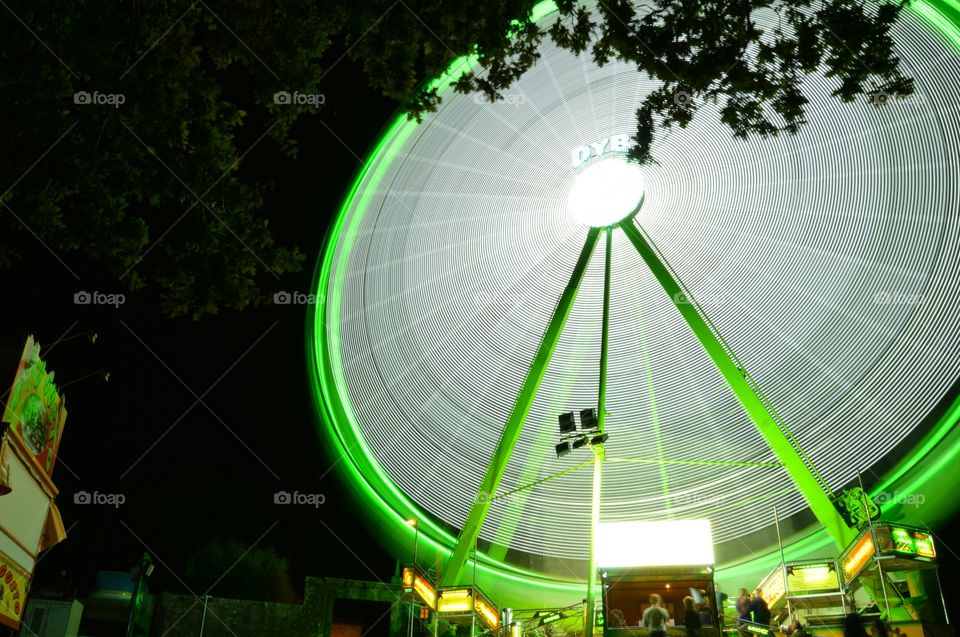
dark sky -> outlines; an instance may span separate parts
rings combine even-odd
[[[32,333],[44,345],[45,357],[61,385],[105,367],[112,376],[107,384],[94,377],[65,388],[69,416],[54,477],[61,491],[58,501],[70,537],[41,558],[35,579],[40,584],[51,581],[66,568],[82,592],[89,589],[96,570],[128,570],[146,549],[161,564],[153,578],[153,590],[181,591],[185,558],[199,546],[217,536],[273,548],[290,559],[293,583],[299,589],[306,574],[388,580],[395,566],[358,515],[354,495],[342,486],[316,428],[307,368],[304,306],[271,306],[238,313],[229,311],[197,321],[162,318],[150,293],[132,294],[78,256],[66,259],[83,280],[79,282],[38,244],[24,252],[24,262],[2,276],[6,297],[0,353],[0,387],[8,388],[25,337]],[[279,241],[298,244],[309,257],[302,274],[282,277],[275,289],[308,292],[314,264],[329,223],[366,152],[392,117],[396,106],[367,89],[360,69],[345,59],[323,82],[327,105],[319,117],[305,118],[293,131],[301,146],[298,159],[283,158],[269,139],[261,143],[247,156],[240,174],[270,177],[276,186],[266,196],[271,225]],[[118,309],[73,304],[78,290],[126,293],[127,302]],[[325,494],[325,503],[317,508],[274,505],[273,495],[279,491]],[[77,491],[123,494],[126,502],[118,508],[74,504]],[[948,600],[960,595],[957,555],[943,554]],[[81,337],[50,348],[59,338],[93,330],[100,336],[94,346]],[[251,141],[259,137],[267,123],[253,121],[243,131]],[[944,538],[957,537],[960,524],[940,531]]]
[[[68,417],[54,478],[61,492],[58,501],[70,538],[41,558],[36,577],[41,584],[67,568],[83,591],[91,585],[95,570],[127,570],[146,548],[170,568],[156,571],[154,588],[178,590],[186,555],[215,536],[271,547],[291,559],[294,586],[301,587],[304,574],[390,578],[394,560],[380,549],[355,515],[353,497],[340,486],[316,429],[307,373],[304,306],[271,306],[238,313],[229,311],[197,321],[163,318],[149,293],[130,293],[79,257],[64,258],[82,280],[78,281],[38,244],[26,247],[22,263],[2,276],[7,299],[0,355],[0,385],[8,389],[26,335],[34,334],[60,385],[105,367],[111,374],[108,383],[94,377],[66,387]],[[366,88],[359,68],[344,59],[322,82],[327,106],[319,117],[304,118],[293,131],[301,146],[298,159],[285,159],[268,138],[256,146],[243,163],[240,173],[275,182],[265,201],[277,241],[299,245],[308,258],[302,273],[277,280],[276,290],[309,291],[312,270],[330,221],[370,145],[392,117],[396,106]],[[118,309],[74,304],[73,296],[78,290],[126,293],[127,302]],[[279,490],[325,494],[325,504],[318,508],[274,505],[273,494]],[[126,501],[120,508],[73,504],[75,491],[124,494]],[[91,329],[99,335],[95,346],[82,337],[51,347],[62,335],[74,335]],[[265,124],[251,121],[243,133],[255,141]]]

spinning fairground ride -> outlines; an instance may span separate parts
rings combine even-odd
[[[716,582],[731,595],[741,585],[752,589],[778,563],[839,557],[869,519],[934,530],[957,510],[960,348],[960,3],[953,0],[918,0],[906,10],[893,32],[906,73],[917,82],[915,95],[843,104],[831,95],[836,82],[820,73],[807,78],[808,124],[797,136],[736,141],[708,103],[689,126],[660,136],[655,149],[659,165],[638,167],[624,160],[639,103],[656,85],[625,63],[596,64],[547,43],[537,64],[497,103],[454,93],[450,84],[475,63],[461,58],[435,83],[445,100],[419,124],[399,115],[372,150],[342,205],[316,271],[317,303],[308,336],[315,396],[324,436],[376,534],[405,564],[414,560],[433,594],[468,584],[486,592],[458,605],[561,609],[599,595],[593,541],[597,523],[698,519],[711,522]],[[535,16],[550,23],[554,7],[540,4]]]

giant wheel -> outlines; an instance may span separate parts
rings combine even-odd
[[[645,201],[637,215],[612,232],[606,456],[600,514],[605,521],[707,517],[713,523],[720,581],[755,583],[775,559],[774,506],[786,533],[788,558],[837,554],[835,544],[811,512],[811,499],[784,468],[787,458],[764,437],[681,312],[685,302],[696,306],[786,427],[824,493],[837,492],[861,476],[886,517],[931,526],[953,514],[957,500],[945,485],[958,483],[957,383],[960,378],[960,30],[960,2],[928,0],[912,4],[894,33],[907,71],[917,82],[916,96],[879,103],[838,103],[829,77],[809,78],[809,124],[798,136],[761,141],[734,140],[715,114],[704,112],[687,129],[672,131],[656,148],[660,165],[643,169]],[[555,605],[580,601],[587,567],[592,488],[591,471],[572,470],[589,456],[555,458],[557,414],[596,405],[606,247],[601,240],[582,258],[596,231],[570,213],[568,195],[578,174],[616,153],[619,136],[632,131],[637,103],[654,86],[626,64],[597,65],[547,44],[540,62],[496,104],[453,93],[449,84],[473,62],[459,59],[438,83],[445,101],[419,125],[399,115],[372,150],[340,209],[315,275],[318,302],[307,335],[321,432],[386,548],[407,559],[414,536],[404,519],[417,517],[421,555],[443,565],[480,498],[485,509],[478,541],[478,581],[506,604]],[[481,481],[552,321],[576,272],[583,277],[495,493],[480,493]],[[637,247],[639,238],[682,286],[683,299],[670,294]],[[541,19],[550,20],[551,7],[539,5]]]

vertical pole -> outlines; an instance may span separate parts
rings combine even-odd
[[[204,595],[204,601],[200,627],[199,637],[203,637],[204,633],[205,623],[205,619],[207,612],[207,608],[208,602],[210,595]]]
[[[943,609],[945,622],[948,626],[950,624],[949,615],[946,605],[941,582],[939,575],[939,565],[934,570],[940,595],[942,607]]]
[[[792,625],[793,620],[792,607],[790,599],[789,591],[787,587],[787,577],[785,565],[785,557],[779,521],[778,509],[774,504],[774,513],[780,557],[781,567],[781,574],[784,591],[784,595],[786,599],[788,614],[788,619]]]
[[[471,629],[470,636],[473,637],[476,633],[476,614],[477,584],[477,545],[478,539],[474,538],[474,543],[473,552],[472,587],[471,596],[472,594],[471,607]]]
[[[888,623],[892,619],[890,610],[889,601],[883,570],[882,563],[879,557],[880,548],[876,531],[870,512],[866,491],[863,486],[861,471],[857,470],[858,483],[863,495],[863,504],[866,515],[874,549],[873,559],[877,567],[879,575],[886,613],[885,619]]]
[[[595,456],[594,463],[588,574],[584,637],[590,637],[594,634],[597,572],[596,553],[597,529],[599,523],[602,479],[602,463],[604,455],[603,444],[592,446]],[[598,394],[598,435],[604,434],[608,354],[612,256],[612,228],[606,228],[606,247],[604,277],[604,289]]]
[[[412,567],[414,582],[416,577],[417,572],[419,521],[413,518],[409,521],[413,526],[415,530],[413,553],[413,560]],[[411,599],[408,617],[408,637],[413,637],[414,633],[414,613],[416,605]]]

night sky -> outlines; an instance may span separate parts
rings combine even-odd
[[[94,377],[66,387],[68,418],[54,475],[68,539],[40,558],[34,585],[52,582],[65,569],[82,593],[90,591],[96,570],[128,570],[145,550],[151,552],[159,566],[152,579],[151,589],[185,592],[180,582],[186,556],[214,537],[235,538],[246,546],[272,547],[290,560],[293,585],[300,589],[305,574],[388,580],[395,568],[395,560],[377,545],[374,531],[364,526],[353,494],[343,486],[316,427],[307,367],[305,306],[275,305],[195,320],[162,318],[150,290],[133,294],[85,260],[68,254],[64,259],[79,281],[38,243],[23,252],[24,259],[14,270],[2,272],[5,293],[3,338],[0,342],[0,387],[7,389],[27,334],[35,335],[60,386],[104,367],[111,375],[108,383]],[[266,195],[267,215],[278,241],[299,245],[308,258],[302,273],[275,281],[275,290],[309,292],[312,270],[330,221],[363,158],[398,106],[367,89],[361,69],[344,59],[323,81],[326,106],[318,116],[303,119],[293,131],[300,144],[299,158],[284,158],[270,139],[263,140],[246,156],[240,174],[271,179],[276,186]],[[126,294],[126,303],[118,309],[73,303],[74,294],[82,290]],[[960,595],[959,559],[941,542],[948,600]],[[326,502],[320,507],[274,505],[275,491],[324,494]],[[126,502],[118,508],[73,503],[77,491],[123,494]],[[237,145],[243,152],[270,123],[252,120]],[[88,331],[99,334],[95,346],[82,337],[54,345],[56,341]],[[949,542],[959,534],[957,522],[938,534]]]
[[[305,306],[273,305],[198,320],[163,318],[150,291],[131,293],[90,263],[69,254],[64,259],[79,281],[38,243],[27,248],[17,269],[1,273],[7,299],[0,356],[3,392],[10,386],[25,337],[33,333],[60,386],[103,368],[111,372],[108,383],[95,376],[64,388],[68,417],[54,476],[68,539],[40,558],[35,583],[53,581],[62,568],[69,572],[81,592],[89,590],[96,570],[128,570],[146,549],[161,563],[152,579],[152,589],[180,591],[184,560],[193,550],[215,537],[271,547],[290,559],[293,584],[299,589],[306,574],[389,580],[396,566],[357,517],[354,497],[341,486],[316,428],[307,371]],[[308,257],[302,272],[270,283],[274,290],[309,292],[315,258],[321,249],[329,223],[363,157],[398,106],[366,88],[360,69],[345,59],[323,80],[326,107],[319,116],[303,118],[293,131],[300,144],[298,159],[285,158],[268,137],[254,147],[241,166],[241,175],[272,180],[275,186],[266,196],[267,215],[278,242],[299,246]],[[73,304],[75,292],[125,293],[127,301],[119,308]],[[326,502],[320,507],[274,505],[273,495],[279,491],[323,494]],[[124,494],[126,502],[118,508],[73,503],[77,491]],[[243,152],[255,141],[270,123],[251,121],[236,146]],[[99,334],[95,345],[80,337],[55,345],[58,340],[87,331]]]

